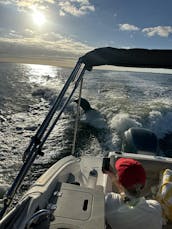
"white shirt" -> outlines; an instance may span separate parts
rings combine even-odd
[[[120,195],[121,194],[113,193],[108,193],[105,199],[106,203],[106,218],[107,222],[111,227],[113,229],[161,229],[162,227],[162,212],[160,204],[157,201],[153,200],[146,200],[144,197],[140,199],[136,206],[132,207],[132,208],[125,203],[123,201]]]

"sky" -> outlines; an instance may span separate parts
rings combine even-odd
[[[0,61],[20,59],[21,60],[27,60],[47,62],[60,61],[65,62],[70,65],[70,61],[75,60],[87,52],[95,48],[109,46],[119,48],[137,48],[160,49],[172,49],[172,0],[0,0]]]

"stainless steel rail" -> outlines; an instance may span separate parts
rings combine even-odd
[[[48,113],[43,122],[37,131],[34,137],[33,136],[29,145],[25,151],[23,156],[24,162],[19,172],[12,185],[8,191],[5,198],[4,199],[4,205],[1,211],[0,212],[0,219],[3,219],[2,218],[11,204],[14,197],[28,171],[33,163],[35,159],[38,155],[42,155],[41,150],[45,142],[56,124],[60,118],[64,110],[70,101],[82,78],[86,69],[85,70],[85,65],[78,61],[72,72],[69,77],[62,89],[56,100],[54,104]],[[63,99],[72,81],[73,81],[76,80],[73,88],[71,92],[67,98],[66,99],[62,107],[60,108]],[[58,113],[56,117],[54,117],[55,113],[59,109]]]

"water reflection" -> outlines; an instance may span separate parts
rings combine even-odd
[[[55,66],[43,65],[31,64],[27,64],[26,66],[28,70],[29,75],[28,75],[30,84],[31,83],[34,83],[43,85],[47,83],[47,81],[52,80],[52,79],[57,77],[61,69]]]

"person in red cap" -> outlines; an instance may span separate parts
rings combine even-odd
[[[105,171],[105,173],[109,175],[112,181],[116,186],[119,193],[112,192],[107,194],[105,198],[106,208],[106,219],[108,228],[115,229],[148,229],[162,229],[162,212],[160,204],[155,200],[147,200],[143,197],[142,192],[146,182],[146,174],[144,169],[140,162],[130,158],[120,158],[115,162],[116,176],[114,173],[112,168],[110,168],[110,171]]]

